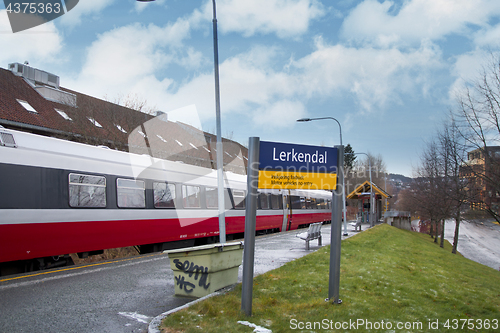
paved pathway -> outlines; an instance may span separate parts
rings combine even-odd
[[[318,240],[310,241],[310,251],[305,250],[305,241],[295,236],[298,232],[303,232],[307,229],[295,230],[256,238],[255,247],[254,270],[254,276],[259,275],[271,270],[279,267],[288,262],[301,257],[317,250],[323,246],[329,245],[331,240],[331,225],[322,225],[322,246],[318,246]],[[359,233],[354,231],[353,227],[348,224],[348,236],[342,236],[342,239],[348,238]],[[241,282],[242,274],[242,266],[240,266],[239,275],[239,282]],[[369,228],[369,224],[363,224],[362,230]],[[342,226],[342,232],[344,231]]]

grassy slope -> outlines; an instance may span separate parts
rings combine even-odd
[[[447,248],[442,249],[427,235],[404,231],[385,225],[380,225],[342,242],[340,294],[343,305],[333,305],[324,301],[328,294],[329,247],[325,247],[309,255],[291,262],[280,268],[254,278],[253,301],[253,317],[247,318],[241,311],[241,285],[228,294],[209,299],[166,318],[164,324],[166,332],[253,332],[252,328],[237,324],[237,320],[245,320],[270,329],[274,332],[289,332],[296,326],[290,322],[327,322],[330,328],[337,323],[362,320],[373,322],[391,322],[394,332],[419,331],[415,329],[398,330],[395,325],[399,322],[421,322],[423,332],[429,331],[429,323],[439,320],[440,326],[435,332],[448,331],[441,326],[449,319],[474,319],[474,330],[463,329],[468,332],[489,330],[478,329],[477,319],[500,319],[500,272],[457,255],[451,254],[451,246],[447,243]],[[366,326],[362,325],[351,331],[366,331]],[[318,328],[303,331],[336,331]]]

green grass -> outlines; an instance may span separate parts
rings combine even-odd
[[[241,311],[241,284],[227,294],[210,298],[167,317],[162,324],[163,332],[251,332],[255,329],[237,323],[237,321],[248,321],[276,332],[365,332],[490,332],[500,331],[500,272],[457,255],[451,254],[451,245],[446,242],[445,250],[441,248],[427,235],[400,230],[384,224],[365,231],[342,242],[340,293],[343,304],[333,305],[324,301],[328,294],[329,260],[329,246],[255,278],[253,289],[252,317],[246,317]],[[430,322],[434,325],[438,320],[438,329],[429,329]],[[449,330],[443,326],[448,320]],[[372,322],[372,330],[367,322]],[[398,329],[398,323],[404,326]],[[387,329],[390,323],[392,330]]]

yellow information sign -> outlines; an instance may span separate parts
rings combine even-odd
[[[337,174],[329,173],[294,172],[289,172],[269,170],[270,171],[260,170],[259,175],[258,188],[265,189],[310,189],[333,190],[336,188],[337,180]]]

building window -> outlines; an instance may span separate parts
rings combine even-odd
[[[38,113],[29,103],[23,100],[21,100],[17,99],[18,103],[22,106],[28,111],[32,113]]]
[[[61,110],[57,109],[54,110],[62,117],[66,120],[70,121],[74,120],[70,117],[69,117],[67,113]]]
[[[166,141],[162,136],[157,134],[156,136],[162,141],[162,142],[167,143],[167,139]]]
[[[102,125],[95,120],[94,118],[88,117],[87,118],[88,120],[97,127],[102,128]]]
[[[69,176],[69,203],[71,207],[83,207],[106,208],[106,181],[105,177],[71,173]]]
[[[117,124],[114,125],[118,128],[117,129],[126,134],[127,132],[123,127]]]

